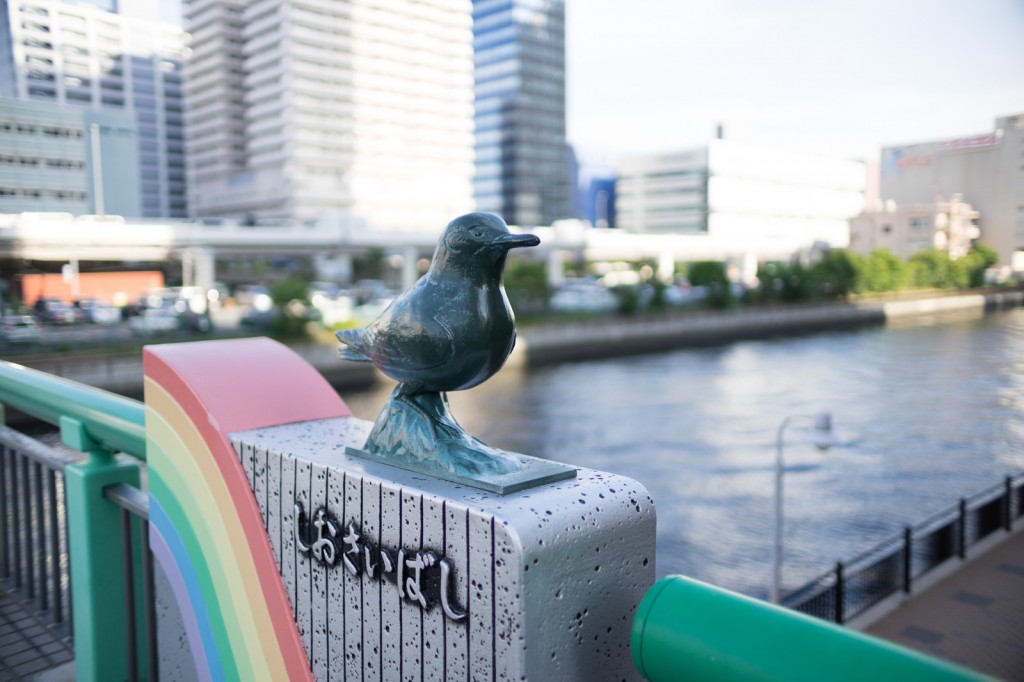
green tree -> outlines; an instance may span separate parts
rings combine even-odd
[[[862,265],[862,260],[858,255],[843,249],[831,249],[825,253],[819,261],[813,265],[810,271],[811,287],[814,296],[829,298],[840,298],[844,299],[855,290],[859,278]]]
[[[933,248],[925,248],[912,255],[909,262],[913,286],[920,288],[932,288],[945,289],[964,288],[969,284],[969,273],[965,263],[951,260],[946,251]]]
[[[640,293],[638,287],[630,285],[623,285],[612,288],[612,291],[616,296],[618,303],[618,313],[622,315],[632,315],[638,312],[641,306]]]
[[[697,261],[690,264],[687,270],[687,277],[692,286],[706,286],[713,283],[728,284],[728,280],[725,267],[723,263],[718,261]]]
[[[965,256],[961,259],[968,273],[968,283],[970,287],[980,287],[985,285],[985,271],[998,262],[998,254],[993,248],[981,242],[976,242]]]
[[[779,301],[796,302],[809,300],[814,296],[816,284],[809,270],[798,261],[792,263],[774,262],[766,263],[759,267],[758,278],[760,282],[758,295],[759,299],[765,302]]]
[[[909,284],[909,269],[907,263],[898,257],[887,248],[879,248],[872,251],[867,257],[863,259],[858,284],[858,291],[867,292],[877,292],[898,291],[903,289]]]
[[[706,301],[709,306],[722,309],[732,303],[732,294],[724,263],[717,261],[696,261],[689,265],[687,273],[688,279],[693,286],[701,286],[706,288],[707,294]]]
[[[810,300],[814,295],[814,279],[809,270],[798,261],[794,262],[780,268],[781,287],[778,293],[780,299],[789,302],[798,302]]]
[[[504,274],[504,286],[514,311],[521,314],[526,314],[539,312],[545,309],[552,293],[552,289],[548,280],[546,265],[543,261],[524,258],[517,258],[508,260]]]
[[[384,278],[385,269],[384,265],[385,253],[383,249],[379,247],[372,247],[364,254],[354,256],[352,260],[352,265],[353,279],[356,281],[365,279],[380,280]]]
[[[274,285],[270,291],[271,298],[277,310],[277,315],[270,321],[269,328],[273,335],[280,338],[294,338],[306,336],[307,311],[310,305],[309,296],[309,283],[304,280],[296,278],[288,278]]]

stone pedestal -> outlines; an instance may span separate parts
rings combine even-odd
[[[630,630],[637,606],[654,579],[655,512],[643,486],[622,476],[580,469],[577,478],[502,496],[346,455],[345,448],[362,446],[371,424],[351,417],[338,417],[230,433],[230,440],[255,495],[314,676],[318,680],[639,680],[629,652]]]

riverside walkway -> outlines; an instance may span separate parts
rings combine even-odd
[[[1024,681],[1024,528],[1018,528],[1014,533],[984,553],[972,559],[914,596],[887,615],[865,628],[867,633],[1011,682]]]

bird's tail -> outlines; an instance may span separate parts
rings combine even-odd
[[[360,343],[360,330],[355,329],[349,330],[341,330],[336,332],[336,337],[343,345],[339,350],[339,354],[342,359],[359,362],[371,362],[370,358],[356,348],[356,345]]]

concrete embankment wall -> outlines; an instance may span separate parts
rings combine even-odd
[[[670,316],[618,318],[520,329],[520,340],[514,362],[534,366],[560,362],[654,352],[686,347],[714,345],[739,340],[787,336],[884,324],[887,320],[974,310],[982,311],[1008,308],[1024,304],[1024,291],[1015,291],[857,304],[838,304],[803,306],[783,306],[759,309],[744,309]]]
[[[1024,290],[1013,290],[978,294],[884,302],[882,306],[886,319],[896,319],[908,317],[975,310],[986,311],[1005,309],[1024,305]]]

